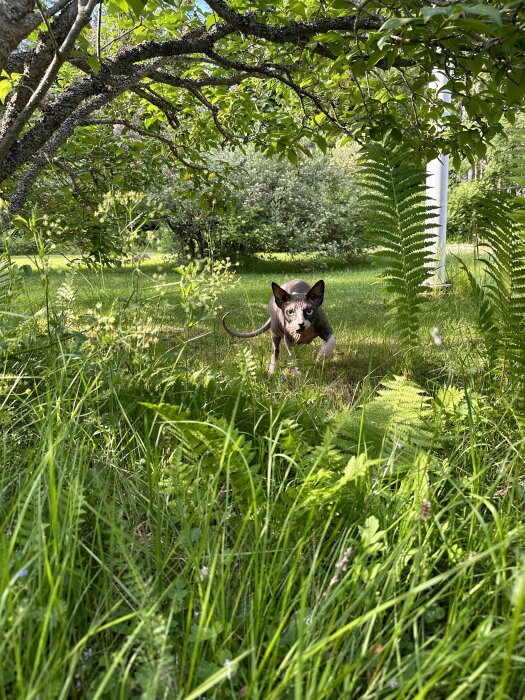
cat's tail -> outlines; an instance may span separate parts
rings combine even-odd
[[[263,326],[256,330],[252,332],[242,333],[236,332],[232,330],[226,325],[225,320],[229,313],[229,311],[223,315],[221,320],[224,328],[229,334],[235,337],[242,338],[249,338],[257,336],[269,330],[271,323],[271,318],[268,319]]]

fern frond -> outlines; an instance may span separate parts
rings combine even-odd
[[[376,395],[365,402],[358,412],[354,410],[342,414],[331,424],[323,444],[318,450],[318,454],[322,454],[322,464],[330,463],[325,457],[328,446],[340,459],[334,461],[336,468],[348,459],[349,455],[355,454],[365,446],[369,457],[377,458],[396,449],[405,448],[407,454],[413,455],[412,449],[429,449],[436,443],[432,421],[431,397],[418,385],[402,376],[395,376],[390,379],[385,379]]]
[[[12,291],[12,279],[10,262],[7,257],[1,255],[0,260],[0,308],[4,308],[9,305]]]
[[[510,402],[523,415],[525,411],[525,232],[516,215],[520,213],[521,201],[505,192],[492,192],[479,204],[478,234],[486,251],[481,259],[487,274],[487,282],[482,286],[469,274],[469,279],[478,303],[479,323],[489,359],[491,373],[510,398]]]
[[[375,255],[376,262],[381,266],[385,292],[389,297],[388,302],[391,307],[390,320],[391,326],[399,337],[409,360],[415,346],[420,323],[421,308],[425,301],[423,282],[428,277],[432,256],[429,246],[429,229],[436,210],[426,204],[425,171],[407,161],[399,150],[382,144],[370,144],[362,150],[360,178],[364,191],[360,204],[365,217],[368,238],[377,248]]]

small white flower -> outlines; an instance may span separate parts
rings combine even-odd
[[[200,569],[199,574],[199,579],[201,582],[205,582],[209,577],[209,569],[208,567],[203,565]]]
[[[399,687],[399,683],[397,679],[393,678],[389,683],[389,685],[391,689],[396,689]]]
[[[431,332],[431,335],[434,342],[436,346],[438,346],[442,345],[443,341],[440,335],[439,334],[439,329],[438,327],[434,327]]]
[[[233,672],[234,670],[232,662],[230,659],[226,659],[223,664],[223,665],[227,670],[227,674],[228,681],[232,679]]]

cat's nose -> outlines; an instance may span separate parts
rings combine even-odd
[[[304,330],[305,326],[305,323],[303,322],[298,324],[299,328],[299,330]]]

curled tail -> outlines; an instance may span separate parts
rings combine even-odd
[[[227,327],[225,320],[229,313],[229,311],[222,316],[222,324],[225,330],[231,335],[235,337],[242,338],[249,338],[257,336],[265,332],[270,329],[271,322],[271,318],[268,319],[263,326],[256,330],[252,332],[242,333],[236,332]]]

